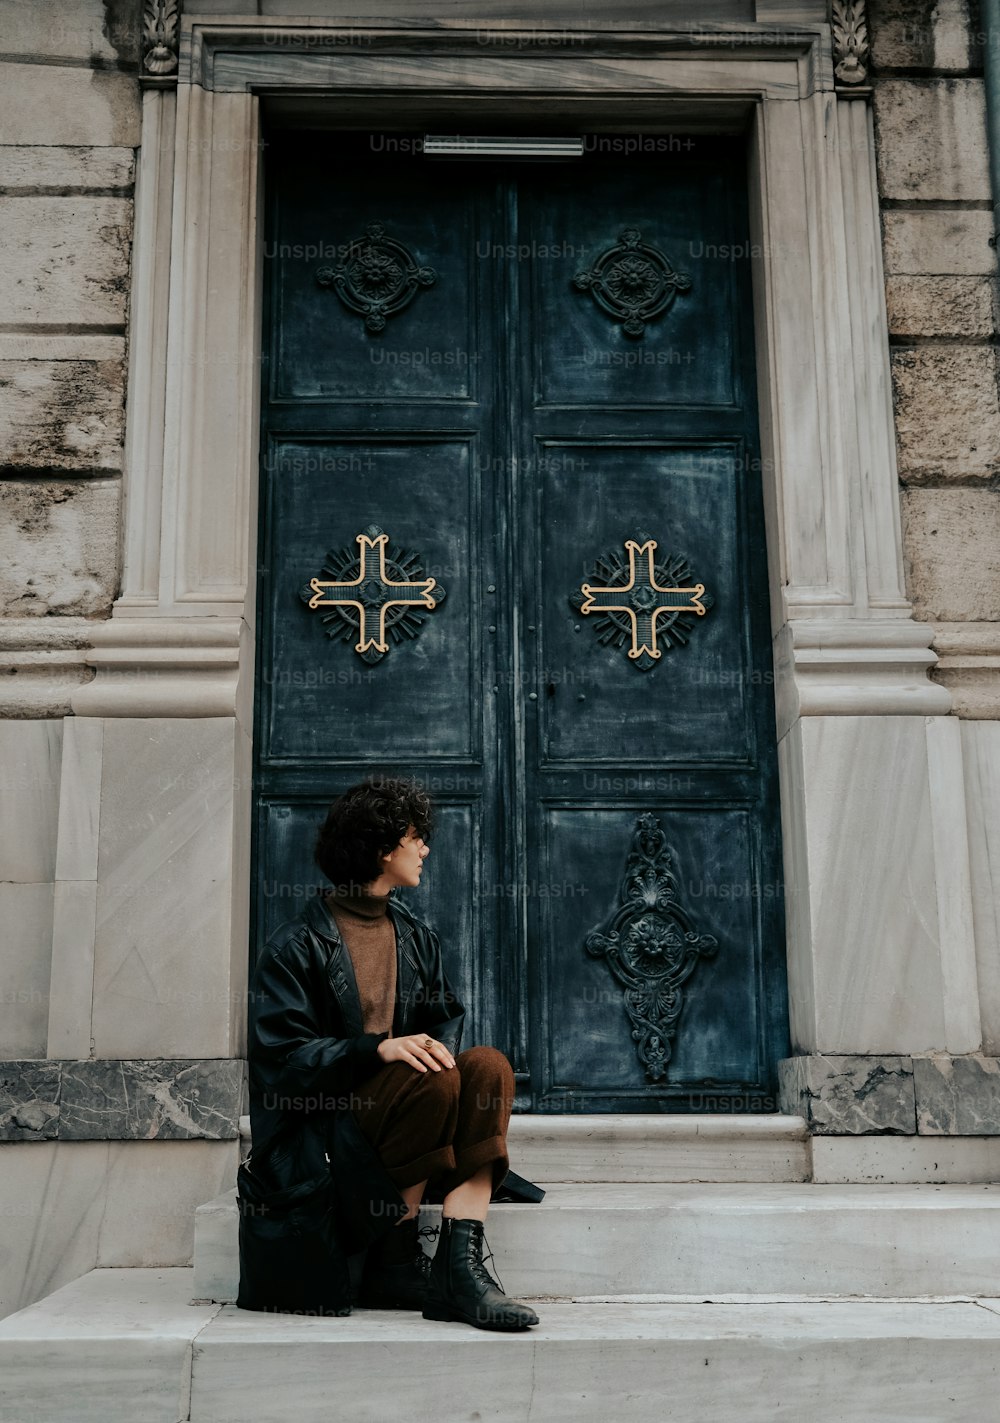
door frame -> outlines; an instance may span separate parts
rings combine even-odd
[[[130,354],[123,586],[110,620],[92,629],[94,678],[73,696],[74,713],[94,717],[228,718],[234,726],[229,879],[212,890],[228,900],[228,997],[219,1026],[237,1056],[245,1043],[244,1014],[230,1009],[246,991],[257,532],[257,460],[262,252],[260,161],[264,105],[309,124],[421,122],[445,132],[472,125],[484,109],[526,122],[540,115],[633,131],[747,123],[757,375],[780,770],[792,1051],[913,1051],[930,1010],[880,1006],[869,977],[860,987],[881,1030],[857,1048],[838,984],[850,985],[850,964],[838,967],[837,909],[857,896],[837,856],[827,854],[830,761],[846,779],[860,754],[875,764],[903,737],[908,770],[933,788],[962,773],[957,724],[931,735],[952,705],[946,688],[930,680],[932,626],[915,621],[905,594],[872,121],[864,93],[835,91],[829,24],[655,24],[638,0],[634,25],[625,13],[568,28],[539,14],[497,22],[489,46],[477,19],[428,20],[413,0],[414,18],[355,21],[240,17],[183,18],[178,88],[145,91],[137,193]],[[974,949],[962,894],[938,895],[937,935],[928,935],[929,992],[955,1050],[978,1031]],[[935,883],[968,876],[968,846],[935,836],[930,795],[918,828]],[[886,991],[896,982],[905,947],[879,942],[875,923],[866,953],[883,956]],[[882,855],[889,870],[867,894],[889,898],[899,878],[891,846],[872,844],[860,864]]]

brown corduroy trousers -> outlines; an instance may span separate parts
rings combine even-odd
[[[509,1169],[506,1135],[514,1097],[514,1073],[506,1057],[498,1049],[479,1045],[456,1054],[456,1067],[422,1073],[407,1062],[386,1063],[356,1087],[360,1101],[352,1110],[365,1135],[374,1146],[396,1187],[406,1187],[426,1180],[435,1182],[443,1196],[477,1172],[485,1163],[493,1162],[493,1190],[502,1182]]]

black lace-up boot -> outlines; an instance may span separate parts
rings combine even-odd
[[[478,1220],[443,1218],[438,1246],[430,1271],[423,1317],[432,1320],[458,1320],[482,1329],[504,1331],[522,1330],[539,1322],[536,1312],[523,1302],[508,1297],[489,1273],[483,1261],[484,1223]]]
[[[422,1309],[427,1299],[427,1284],[432,1261],[419,1244],[418,1217],[413,1216],[388,1229],[369,1249],[359,1292],[359,1302],[363,1307],[379,1309]]]

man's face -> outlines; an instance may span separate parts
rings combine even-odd
[[[414,887],[419,884],[424,861],[430,852],[429,847],[416,832],[415,827],[411,824],[402,840],[384,861],[384,874],[396,885]]]

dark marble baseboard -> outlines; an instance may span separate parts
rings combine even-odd
[[[1000,1058],[980,1055],[954,1056],[939,1053],[929,1057],[812,1054],[784,1059],[778,1065],[780,1110],[803,1116],[813,1134],[888,1134],[948,1136],[1000,1136]]]
[[[151,1060],[19,1060],[0,1063],[0,1141],[237,1139],[239,1118],[246,1110],[246,1064],[243,1059]]]

